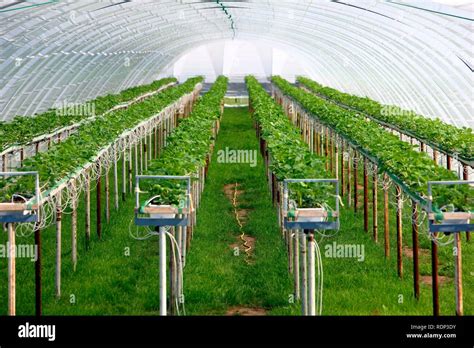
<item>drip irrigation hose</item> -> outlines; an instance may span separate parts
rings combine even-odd
[[[184,285],[183,266],[181,253],[180,248],[174,236],[169,232],[169,228],[168,227],[165,231],[166,235],[170,238],[172,247],[173,257],[173,262],[176,270],[177,268],[178,270],[178,277],[180,278],[181,290],[183,289]],[[176,298],[175,301],[176,309],[177,307],[178,316],[180,316],[179,303],[179,298]],[[184,301],[182,301],[182,305],[183,315],[185,316],[186,314]],[[183,295],[182,292],[178,295],[181,296]],[[179,267],[175,266],[179,265]],[[175,257],[178,256],[177,258]]]
[[[234,193],[232,202],[234,210],[235,217],[237,222],[239,226],[239,229],[241,233],[240,238],[243,242],[243,245],[245,249],[246,256],[245,260],[249,265],[250,263],[250,259],[251,255],[250,252],[252,248],[248,243],[248,242],[245,238],[245,233],[243,229],[243,225],[238,214],[237,205],[237,191],[238,183],[235,183],[234,189]]]
[[[320,248],[318,243],[314,239],[315,246],[315,250],[317,259],[318,267],[318,284],[317,289],[318,291],[316,297],[316,309],[319,313],[319,315],[322,315],[323,299],[323,281],[324,283],[323,271],[322,258]]]
[[[182,291],[184,287],[184,266],[182,260],[181,251],[178,243],[175,237],[170,233],[171,227],[167,225],[164,229],[165,233],[169,238],[171,242],[174,269],[178,269],[178,275],[181,286],[179,296],[175,300],[175,305],[177,310],[178,316],[182,315],[186,315],[185,305],[183,300],[182,302],[179,298],[183,295]],[[158,234],[160,233],[153,230],[148,226],[145,226],[146,234],[140,237],[137,232],[134,236],[132,232],[132,228],[134,225],[134,219],[132,218],[129,225],[129,232],[130,236],[136,240],[146,240],[154,236],[160,235]],[[179,303],[181,302],[182,305],[182,312],[180,312]],[[136,229],[138,232],[139,227],[136,225]]]

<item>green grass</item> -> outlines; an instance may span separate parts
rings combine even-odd
[[[369,233],[364,232],[363,213],[363,189],[359,190],[359,205],[358,214],[354,213],[353,207],[347,207],[347,195],[343,199],[344,205],[341,217],[341,230],[335,237],[321,240],[320,245],[323,254],[324,276],[324,315],[432,315],[432,295],[431,284],[420,283],[420,300],[415,300],[413,287],[413,259],[403,254],[403,279],[398,278],[397,266],[395,204],[394,187],[390,189],[389,223],[390,233],[390,257],[385,260],[384,251],[383,205],[383,190],[378,188],[378,244],[372,239],[372,179],[369,183]],[[447,284],[440,284],[440,315],[455,315],[454,268],[453,244],[442,247],[438,247],[439,263],[439,275],[451,277]],[[474,299],[470,293],[470,289],[474,289],[474,242],[465,242],[465,234],[462,234],[462,240],[464,303],[464,315],[474,314]],[[341,244],[357,244],[365,247],[365,259],[362,263],[353,258],[330,258],[324,256],[325,246],[334,242]],[[430,241],[427,235],[427,223],[425,219],[419,228],[420,268],[420,275],[431,276],[431,256]],[[405,201],[403,211],[403,246],[412,248],[411,210],[411,202]],[[359,185],[363,184],[363,168],[359,167]],[[420,214],[420,223],[424,215]]]
[[[185,272],[185,290],[187,314],[224,314],[229,307],[237,306],[246,307],[263,307],[270,313],[290,313],[289,297],[292,292],[292,283],[287,271],[286,250],[278,226],[276,212],[272,205],[265,174],[263,159],[258,150],[258,143],[250,116],[245,108],[226,109],[210,167],[209,174],[198,215],[197,226],[189,255]],[[239,198],[241,208],[250,209],[247,224],[243,227],[246,234],[257,239],[252,259],[253,263],[249,265],[245,259],[245,252],[236,257],[231,245],[239,242],[239,228],[235,218],[231,201],[224,194],[224,185],[239,183],[239,190],[245,191]],[[248,164],[217,163],[218,151],[227,147],[232,150],[255,150],[258,155],[257,166],[253,168]]]
[[[225,148],[258,150],[258,145],[250,117],[245,109],[226,109],[198,215],[198,223],[188,256],[185,274],[185,291],[187,315],[212,315],[225,313],[230,306],[264,307],[270,315],[300,315],[299,304],[290,305],[288,300],[293,288],[291,277],[287,272],[286,249],[277,225],[276,212],[272,206],[260,153],[256,169],[244,164],[223,164],[217,162],[217,150]],[[62,245],[63,250],[62,297],[56,300],[54,292],[55,250],[55,233],[54,226],[42,232],[43,248],[43,307],[45,315],[158,315],[158,242],[156,236],[146,241],[135,241],[129,234],[129,225],[133,216],[133,200],[129,194],[126,203],[121,202],[119,211],[112,210],[111,224],[106,224],[103,216],[103,237],[100,242],[95,234],[95,209],[92,209],[92,240],[89,251],[85,246],[83,197],[80,201],[78,224],[78,267],[76,272],[72,271],[70,239],[70,214],[64,217]],[[337,236],[320,242],[324,268],[324,315],[431,315],[431,286],[422,284],[420,301],[413,299],[412,260],[404,256],[404,279],[398,279],[396,263],[395,209],[390,206],[391,256],[387,261],[384,257],[382,208],[379,209],[379,244],[374,243],[370,233],[364,233],[362,209],[355,215],[352,208],[344,207],[342,213],[342,227]],[[223,192],[224,185],[238,182],[245,193],[240,197],[242,206],[251,210],[245,232],[257,239],[252,265],[246,264],[244,255],[234,256],[231,244],[238,243],[239,230],[232,212],[232,205]],[[34,315],[34,263],[26,259],[17,259],[17,315]],[[474,299],[471,295],[474,284],[474,243],[463,242],[464,310],[466,315],[474,314]],[[329,258],[324,256],[325,244],[335,242],[339,244],[359,244],[365,247],[365,262],[349,258]],[[452,281],[440,287],[441,315],[454,315],[454,289]],[[5,315],[7,310],[7,259],[0,258],[0,315]],[[451,246],[440,247],[440,274],[453,276],[453,260]],[[404,245],[411,246],[409,204],[404,215]],[[422,274],[430,274],[430,255],[421,257],[420,269]],[[420,232],[420,247],[429,249],[429,243],[422,228]],[[17,244],[33,244],[33,236],[23,237],[17,236]],[[0,234],[0,243],[5,245],[7,236],[4,232]],[[92,207],[95,207],[95,192],[92,192]],[[75,296],[76,303],[70,303],[71,295]],[[126,256],[126,248],[130,248],[130,256]],[[398,302],[403,294],[403,303]]]
[[[129,225],[133,216],[133,200],[129,194],[127,202],[120,202],[120,209],[116,213],[112,207],[112,216],[110,224],[105,223],[105,212],[102,216],[103,227],[102,240],[98,240],[96,233],[95,187],[91,194],[91,245],[86,251],[84,200],[81,196],[78,211],[78,265],[74,273],[71,258],[71,215],[64,215],[62,238],[62,297],[56,300],[54,287],[56,238],[54,226],[42,231],[43,274],[43,314],[48,315],[152,315],[159,314],[157,264],[158,243],[156,237],[146,241],[135,241],[129,234]],[[33,315],[35,299],[34,290],[34,263],[27,259],[17,258],[17,315]],[[0,277],[5,280],[0,283],[0,313],[5,316],[7,307],[7,259],[0,259]],[[35,242],[32,235],[28,237],[17,237],[17,244],[31,244]],[[6,243],[6,233],[1,233],[0,240],[2,244]],[[130,256],[126,256],[129,247]],[[74,296],[75,303],[70,302]],[[118,172],[121,173],[121,164]],[[113,206],[113,197],[110,202]],[[103,198],[106,192],[102,192]]]

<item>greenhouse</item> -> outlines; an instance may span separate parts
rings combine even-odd
[[[176,317],[269,316],[277,317],[426,316],[468,317],[474,315],[474,245],[470,235],[474,230],[474,2],[466,0],[267,0],[212,1],[208,0],[131,0],[127,1],[4,0],[0,4],[0,316]]]

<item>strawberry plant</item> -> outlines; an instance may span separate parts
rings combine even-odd
[[[59,109],[51,109],[46,112],[31,117],[23,116],[18,116],[7,122],[0,122],[0,153],[12,145],[23,145],[27,144],[40,135],[52,133],[57,130],[74,124],[93,115],[81,115],[73,113],[69,115],[64,115]],[[102,96],[98,97],[94,100],[87,102],[95,106],[95,115],[102,115],[107,111],[120,104],[131,100],[145,93],[156,90],[163,86],[176,81],[176,78],[165,78],[146,85],[133,87],[123,91],[119,94]]]
[[[401,140],[396,136],[387,131],[380,125],[362,118],[355,112],[349,111],[292,85],[281,77],[276,76],[271,79],[275,86],[302,106],[307,112],[351,141],[355,145],[378,160],[380,172],[388,172],[396,176],[413,194],[427,198],[427,181],[457,180],[457,176],[452,172],[435,164],[427,154],[416,151],[412,145]],[[468,187],[460,186],[449,188],[440,188],[435,204],[440,206],[450,203],[460,210],[472,210],[472,192]]]
[[[431,144],[453,156],[472,161],[474,158],[474,134],[471,128],[459,128],[444,122],[439,119],[434,119],[426,118],[413,112],[404,110],[396,106],[387,106],[379,103],[366,97],[360,97],[341,92],[335,89],[329,87],[325,87],[314,81],[304,77],[298,77],[298,82],[305,86],[310,90],[328,98],[338,103],[344,104],[368,115],[375,119],[394,126],[402,131],[409,132],[418,139],[426,143]]]
[[[166,147],[159,158],[151,163],[148,170],[149,175],[193,175],[202,167],[206,166],[206,158],[209,153],[211,144],[214,139],[213,128],[215,121],[219,119],[221,115],[221,103],[226,93],[228,80],[226,77],[220,76],[208,92],[202,97],[198,101],[191,114],[188,118],[181,120],[180,124],[168,138]],[[183,192],[185,192],[185,187],[183,183],[179,183],[168,181],[159,181],[161,183],[146,187],[146,191],[152,196],[157,196],[156,204],[173,205],[178,205],[183,198]]]
[[[128,129],[132,129],[141,122],[160,112],[167,106],[173,103],[186,94],[191,93],[194,89],[196,84],[202,81],[202,77],[196,77],[188,80],[184,83],[164,91],[126,109],[114,111],[106,116],[100,116],[91,122],[81,125],[77,132],[61,143],[44,152],[25,160],[23,170],[28,171],[39,171],[41,183],[42,188],[51,188],[58,182],[89,162],[103,148],[114,142],[117,137]],[[13,193],[26,193],[33,192],[34,184],[30,178],[23,177],[0,189],[0,202],[9,201]]]
[[[252,106],[254,110],[254,117],[261,128],[261,134],[267,145],[271,158],[271,169],[280,183],[285,179],[322,178],[329,178],[325,169],[325,160],[311,153],[307,145],[302,139],[299,131],[286,116],[282,107],[273,100],[254,77],[248,76],[246,81]],[[312,185],[305,183],[292,184],[291,199],[295,200],[299,207],[313,207],[324,206],[334,194],[331,186],[322,184]]]

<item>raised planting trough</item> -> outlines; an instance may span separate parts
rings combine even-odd
[[[191,178],[188,176],[161,176],[143,175],[136,177],[136,195],[135,218],[135,225],[140,226],[187,226],[189,222],[188,216],[193,212],[191,196]],[[186,205],[183,207],[179,207],[168,205],[157,205],[153,203],[153,197],[149,197],[149,199],[142,204],[140,204],[140,180],[181,180],[187,182],[186,201]]]
[[[284,227],[288,229],[319,230],[338,230],[340,227],[339,191],[339,179],[285,179],[283,185],[283,190],[284,200],[283,205]],[[297,183],[299,182],[306,183],[330,183],[335,184],[335,211],[329,211],[324,208],[305,208],[289,209],[289,194],[288,183]]]
[[[428,183],[428,202],[427,209],[429,224],[429,233],[435,233],[439,232],[454,233],[474,231],[474,223],[471,222],[474,220],[474,212],[449,212],[435,211],[433,207],[433,202],[432,185],[473,185],[474,181],[433,181]]]
[[[35,195],[26,197],[25,193],[13,195],[11,202],[0,202],[0,223],[34,223],[39,222],[40,218],[39,210],[41,195],[39,181],[39,176],[38,172],[0,172],[0,180],[5,180],[10,177],[31,176],[35,176]]]

